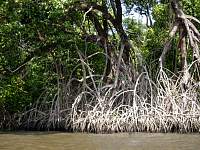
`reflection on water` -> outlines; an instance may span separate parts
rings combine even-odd
[[[0,133],[0,150],[200,150],[200,134],[172,134],[150,133],[134,133],[128,134],[130,133],[108,134],[92,134],[70,133],[48,132],[13,132],[9,133]]]

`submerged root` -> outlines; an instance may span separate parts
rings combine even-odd
[[[161,70],[158,75],[157,81],[153,82],[148,75],[148,73],[142,73],[134,83],[132,81],[126,80],[126,76],[119,76],[119,82],[117,87],[110,85],[104,85],[98,81],[91,80],[95,86],[85,85],[76,90],[71,90],[75,88],[70,85],[65,85],[60,89],[60,93],[56,93],[54,99],[50,101],[47,101],[47,95],[41,96],[45,99],[38,101],[35,105],[34,109],[25,112],[18,117],[18,128],[32,130],[62,130],[101,133],[126,132],[139,132],[143,131],[150,132],[178,132],[182,133],[189,132],[200,132],[200,95],[199,90],[200,88],[198,83],[191,83],[189,88],[183,91],[181,87],[181,77],[176,77],[176,79],[168,77],[165,71]]]

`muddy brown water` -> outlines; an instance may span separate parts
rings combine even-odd
[[[98,134],[76,133],[71,133],[49,132],[0,132],[0,150],[200,150],[200,134],[173,134],[151,133],[128,133],[106,134]]]

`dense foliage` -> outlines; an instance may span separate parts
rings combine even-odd
[[[86,89],[97,97],[100,96],[94,94],[93,90],[98,93],[98,89],[95,84],[108,86],[114,84],[116,89],[117,85],[120,90],[124,88],[131,89],[121,80],[128,79],[132,83],[137,85],[137,79],[143,71],[148,72],[150,78],[156,83],[159,67],[159,58],[161,56],[176,16],[171,7],[171,2],[163,0],[159,1],[153,0],[146,1],[130,0],[109,0],[111,1],[97,0],[76,1],[70,0],[6,0],[0,2],[0,110],[0,128],[9,128],[13,125],[8,125],[8,121],[12,120],[23,119],[22,114],[36,107],[37,105],[42,103],[41,108],[43,110],[61,109],[58,104],[53,102],[59,99],[59,102],[68,101],[63,103],[63,111],[75,107],[77,99],[75,97]],[[181,39],[181,35],[177,33],[172,39],[170,50],[166,55],[165,62],[165,67],[170,72],[178,76],[179,71],[183,71],[184,66],[180,47]],[[185,14],[193,16],[200,20],[200,5],[198,0],[184,0],[180,3],[180,7]],[[188,64],[192,64],[194,51],[187,40],[188,53],[187,58]],[[195,83],[199,83],[198,67],[194,67],[191,76],[194,76]],[[137,13],[147,19],[146,22],[133,17],[132,13]],[[95,102],[94,98],[90,98],[91,102],[83,108],[92,106]],[[200,29],[200,25],[197,20],[194,24],[196,29]],[[155,92],[150,91],[148,84],[145,88],[150,94]],[[118,97],[112,105],[118,105]],[[125,73],[128,70],[133,70],[130,75]],[[143,101],[149,103],[151,97]],[[54,124],[48,128],[55,128]],[[49,107],[48,103],[53,103]],[[126,75],[122,77],[121,73]],[[86,99],[90,97],[87,94]],[[49,118],[49,122],[53,121]],[[124,102],[119,102],[120,105]]]

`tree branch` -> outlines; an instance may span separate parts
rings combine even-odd
[[[115,19],[117,19],[120,24],[122,24],[122,12],[121,1],[119,0],[115,0],[117,11],[117,15]]]
[[[179,25],[179,23],[177,22],[175,22],[172,29],[169,34],[170,37],[169,38],[166,42],[164,48],[164,49],[159,59],[159,61],[161,69],[163,68],[163,65],[166,53],[169,51],[172,38],[174,37],[178,29]]]

